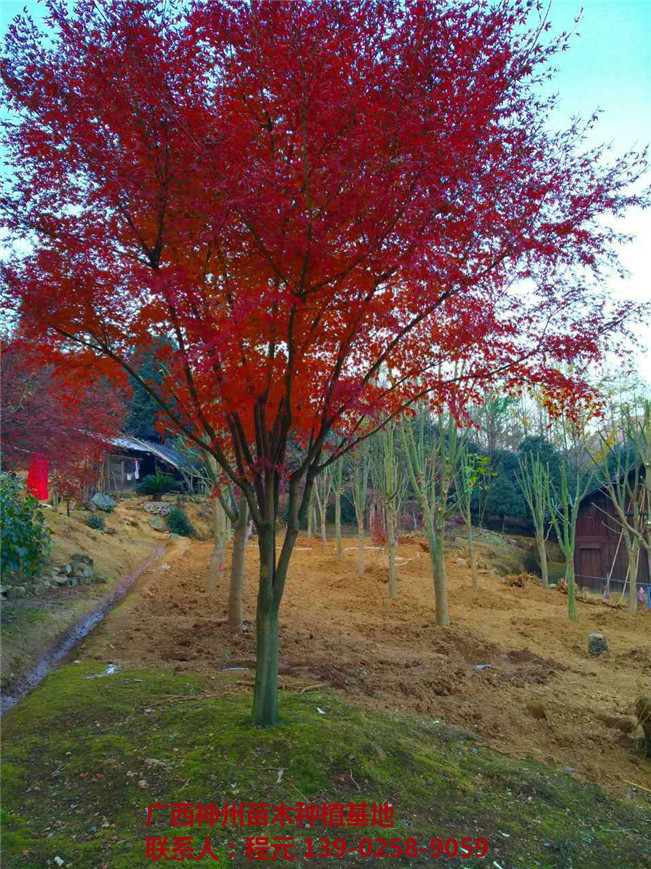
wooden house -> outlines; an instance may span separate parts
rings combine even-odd
[[[125,435],[110,441],[105,458],[101,486],[102,490],[108,494],[132,491],[144,477],[155,474],[167,474],[182,483],[189,492],[197,488],[199,480],[199,469],[193,466],[186,458],[169,446]]]
[[[580,507],[577,521],[574,565],[577,585],[600,591],[609,590],[614,593],[623,589],[628,569],[628,559],[625,540],[612,503],[607,491],[598,487],[585,496]],[[644,549],[640,547],[637,582],[648,586],[650,580],[649,559]]]

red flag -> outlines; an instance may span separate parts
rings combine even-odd
[[[48,460],[40,452],[32,455],[28,474],[27,485],[27,492],[40,500],[47,500],[48,496]]]

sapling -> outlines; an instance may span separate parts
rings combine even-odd
[[[351,455],[352,467],[351,496],[355,510],[358,536],[358,575],[363,577],[365,569],[365,556],[364,552],[365,540],[365,519],[370,469],[370,456],[365,446]]]
[[[341,523],[341,500],[344,484],[344,478],[343,474],[344,466],[343,457],[335,463],[332,469],[332,486],[334,495],[335,517],[336,549],[338,558],[343,558],[342,528]]]
[[[395,424],[390,424],[376,436],[376,451],[373,457],[373,480],[376,492],[380,499],[386,520],[387,541],[389,565],[389,593],[391,598],[396,598],[398,590],[398,569],[396,559],[398,528],[398,518],[404,491],[405,476],[400,467],[395,444]]]
[[[568,592],[568,615],[570,620],[576,620],[576,595],[574,558],[577,520],[580,506],[594,479],[594,469],[589,469],[587,473],[575,468],[571,478],[568,478],[568,462],[563,462],[560,467],[560,482],[558,487],[551,481],[549,489],[549,511],[558,542],[566,561],[566,580]]]
[[[446,420],[442,409],[437,415],[437,425],[431,446],[426,445],[425,433],[426,411],[421,407],[417,419],[412,422],[402,419],[401,432],[411,484],[421,505],[429,549],[435,594],[436,624],[443,626],[449,626],[449,617],[444,546],[445,522],[449,511],[448,502],[457,460],[457,426],[453,416],[450,412]]]
[[[546,541],[548,533],[546,529],[546,519],[550,497],[550,476],[549,469],[543,462],[540,456],[528,451],[524,456],[519,458],[519,471],[517,479],[525,499],[529,507],[534,525],[536,543],[538,550],[543,584],[548,586],[548,571]]]

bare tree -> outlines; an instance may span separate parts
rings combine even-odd
[[[395,424],[390,424],[375,437],[377,448],[373,455],[373,479],[376,492],[380,499],[386,519],[387,542],[389,565],[389,593],[391,598],[396,598],[398,590],[398,567],[396,559],[398,536],[398,520],[405,487],[405,475],[401,471],[395,443]]]
[[[517,476],[518,482],[530,510],[534,526],[536,543],[538,550],[543,584],[548,585],[548,571],[546,541],[548,533],[546,529],[546,519],[550,497],[550,476],[549,469],[543,462],[539,455],[527,452],[524,456],[519,458],[519,472]]]

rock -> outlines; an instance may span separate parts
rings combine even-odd
[[[170,541],[186,539],[183,535],[176,534],[178,533],[170,532],[169,537]]]
[[[149,502],[144,504],[143,508],[146,512],[161,515],[167,515],[172,509],[172,505],[168,503],[160,502]]]
[[[117,502],[108,496],[98,492],[93,495],[91,502],[98,510],[111,513],[117,506]]]
[[[463,565],[467,565],[467,563],[466,559],[462,557],[458,557],[457,559],[457,563]]]
[[[588,653],[593,656],[597,656],[605,654],[608,654],[609,649],[607,640],[603,634],[598,632],[593,632],[588,635]]]
[[[0,587],[0,596],[4,598],[5,597],[7,596],[8,588],[9,587]]]
[[[31,589],[32,593],[37,595],[43,593],[49,586],[49,584],[44,582],[36,582],[32,584]]]
[[[57,586],[66,586],[70,584],[70,579],[66,576],[58,576],[53,579],[53,584]]]
[[[16,598],[21,598],[26,596],[27,591],[26,587],[22,586],[9,586],[6,591],[6,597],[11,599]]]
[[[62,573],[69,577],[73,575],[74,570],[71,564],[66,564],[60,569]]]
[[[148,519],[148,523],[153,530],[160,531],[162,532],[166,530],[164,521],[161,516],[156,515]]]
[[[110,535],[115,535],[118,533],[117,529],[109,527],[104,528],[104,533]]]
[[[94,563],[93,559],[88,555],[79,551],[71,556],[70,561],[73,564],[83,564],[88,566],[92,568]]]

